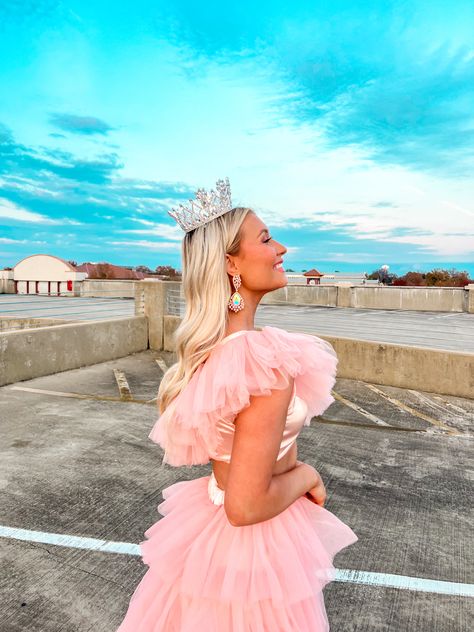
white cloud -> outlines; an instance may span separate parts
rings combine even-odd
[[[414,244],[427,250],[427,254],[435,256],[450,257],[474,257],[474,233],[464,235],[443,233],[436,233],[428,235],[402,236],[397,236],[386,238],[377,238],[381,242],[391,242],[407,244]]]
[[[155,242],[143,240],[139,240],[137,241],[110,241],[106,243],[116,246],[123,246],[150,249],[160,251],[180,251],[180,244],[171,243],[167,242]]]
[[[58,223],[53,220],[43,215],[29,211],[4,198],[0,198],[0,217],[21,221],[36,223],[53,224]]]
[[[148,220],[130,217],[129,219],[151,227],[147,229],[128,229],[117,231],[123,233],[142,235],[147,235],[160,237],[166,239],[178,241],[182,241],[184,233],[179,226],[162,223],[156,223]]]
[[[53,219],[41,214],[30,211],[4,198],[0,198],[0,217],[16,221],[52,225],[82,225],[82,222],[73,219],[65,218]]]

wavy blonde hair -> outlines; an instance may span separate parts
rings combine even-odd
[[[161,381],[158,391],[157,404],[161,415],[171,402],[184,388],[199,365],[207,358],[213,347],[221,341],[224,337],[228,321],[228,302],[233,289],[226,267],[226,254],[237,255],[240,248],[242,223],[247,215],[254,210],[246,207],[235,207],[217,218],[186,233],[182,243],[182,261],[183,269],[182,280],[185,303],[185,314],[174,334],[177,362],[166,371]]]

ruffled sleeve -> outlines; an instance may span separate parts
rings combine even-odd
[[[210,460],[209,454],[214,453],[219,444],[218,419],[233,420],[240,411],[250,405],[250,395],[270,395],[272,389],[284,389],[288,384],[290,375],[295,378],[296,395],[305,400],[309,410],[303,425],[309,425],[312,417],[323,413],[334,400],[331,391],[335,382],[338,359],[333,347],[326,341],[313,335],[290,332],[274,326],[264,326],[260,331],[252,330],[224,340],[213,349],[204,363],[199,366],[186,386],[159,418],[149,434],[149,438],[164,449],[163,461],[175,466],[205,464]]]

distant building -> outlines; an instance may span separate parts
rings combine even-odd
[[[43,254],[38,254],[29,256],[23,259],[15,265],[12,271],[15,294],[26,294],[69,295],[74,296],[75,284],[84,280],[88,274],[79,271],[67,261],[55,256]]]
[[[303,273],[303,276],[306,277],[306,284],[309,285],[319,285],[324,274],[323,274],[314,268],[310,270]]]
[[[366,280],[366,272],[357,272],[353,273],[347,272],[321,273],[314,268],[306,272],[296,273],[286,273],[289,284],[322,285],[378,285],[378,280]]]
[[[24,258],[16,264],[11,271],[3,271],[1,291],[9,293],[22,294],[30,294],[54,296],[78,296],[83,294],[83,282],[95,280],[100,281],[131,281],[151,277],[156,277],[156,275],[106,263],[86,263],[79,266],[75,266],[69,262],[56,256],[45,254],[36,254]]]

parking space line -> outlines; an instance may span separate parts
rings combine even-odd
[[[473,414],[463,408],[452,403],[442,397],[438,395],[432,394],[433,399],[435,399],[441,402],[448,408],[452,409],[461,414],[464,416],[466,415]]]
[[[332,425],[343,426],[354,428],[373,430],[402,432],[425,433],[426,429],[414,428],[410,428],[402,426],[392,426],[386,425],[384,426],[353,421],[330,418],[325,416],[317,418],[317,423]]]
[[[368,388],[387,400],[396,407],[405,411],[412,415],[417,417],[429,423],[438,427],[446,432],[446,434],[453,435],[462,435],[462,434],[440,421],[405,404],[399,400],[390,396],[389,395],[372,384],[363,382],[363,384]]]
[[[0,525],[0,537],[32,542],[36,542],[41,543],[72,548],[76,548],[113,553],[118,553],[132,555],[140,555],[139,545],[125,542],[117,542],[79,536],[75,536],[66,534],[52,533],[25,529],[8,527]]]
[[[161,357],[155,359],[156,362],[164,374],[168,369],[168,367],[164,361]]]
[[[335,581],[339,582],[361,584],[376,587],[389,587],[418,592],[424,592],[453,595],[465,597],[474,597],[474,584],[463,583],[400,575],[349,569],[336,569]],[[10,527],[0,525],[0,537],[30,542],[35,542],[60,546],[112,553],[140,556],[141,552],[138,544],[112,541],[87,537],[75,536],[64,534],[43,532]]]
[[[380,426],[390,427],[390,424],[389,424],[353,402],[347,399],[338,393],[333,390],[332,394],[336,400],[340,402],[346,406],[354,410],[367,418],[374,423]]]
[[[468,413],[467,411],[463,410],[461,415],[459,412],[459,408],[455,413],[448,410],[449,407],[447,402],[443,402],[441,398],[436,399],[414,390],[409,389],[409,392],[415,396],[419,401],[435,411],[443,413],[451,418],[453,422],[462,424],[464,421],[471,417],[474,422],[474,415]]]
[[[155,400],[140,400],[134,399],[126,400],[118,397],[112,396],[99,395],[85,394],[70,392],[51,391],[43,389],[38,389],[29,387],[15,386],[11,386],[10,390],[18,390],[28,392],[61,397],[76,398],[76,399],[100,401],[133,403],[136,404],[152,405]]]
[[[474,597],[474,584],[470,584],[453,582],[393,574],[343,569],[336,569],[336,581],[345,582],[375,586],[389,587],[419,592],[425,592],[470,597]]]

